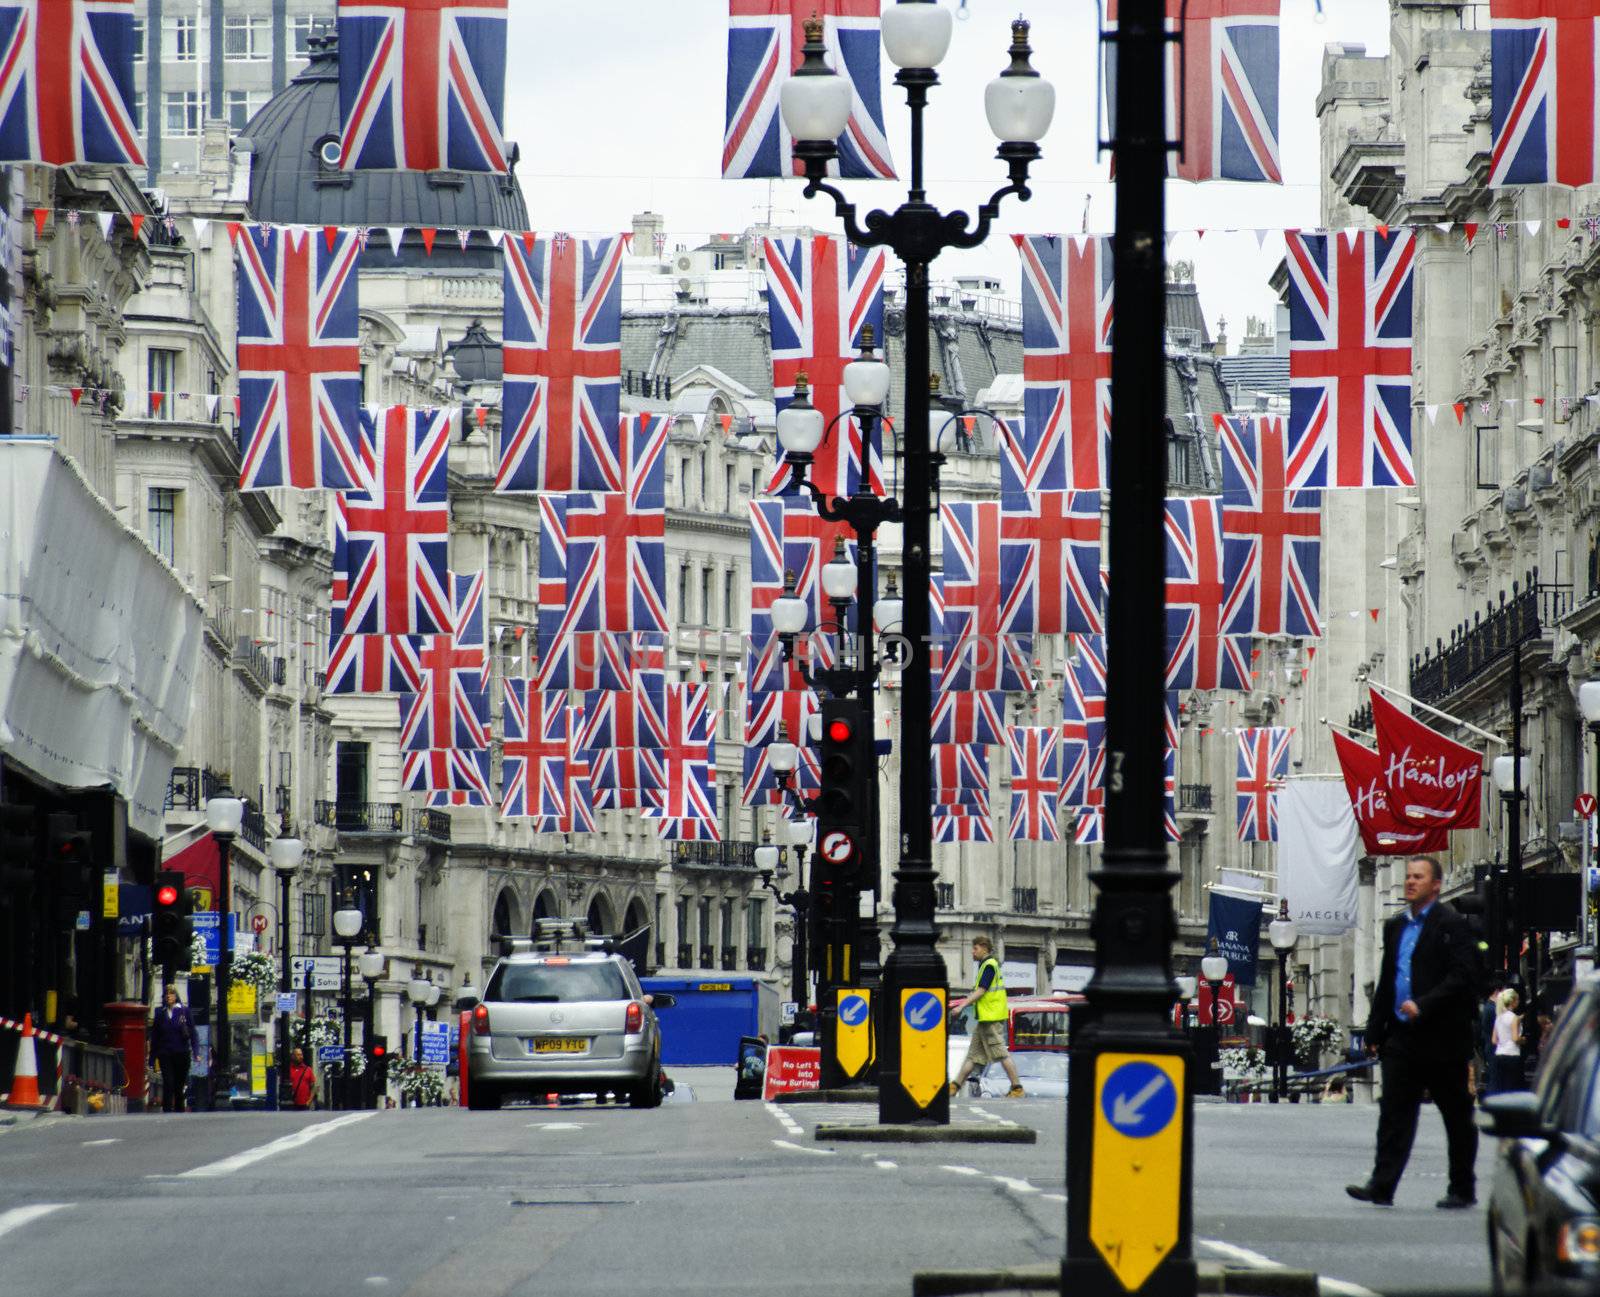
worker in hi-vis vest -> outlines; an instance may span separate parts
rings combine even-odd
[[[968,1050],[957,1076],[949,1084],[950,1095],[956,1095],[972,1072],[996,1061],[1000,1061],[1011,1083],[1007,1098],[1020,1098],[1026,1095],[1008,1049],[1008,1004],[1000,963],[988,938],[979,935],[972,941],[972,954],[977,970],[972,1002],[976,1012]]]

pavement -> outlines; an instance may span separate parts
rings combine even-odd
[[[952,1268],[1041,1266],[1060,1258],[1064,1228],[1064,1108],[1060,1101],[955,1101],[952,1117],[967,1122],[1020,1122],[1038,1130],[1037,1144],[825,1146],[813,1138],[817,1123],[872,1119],[867,1105],[792,1106],[731,1101],[733,1069],[673,1069],[680,1093],[656,1112],[587,1105],[508,1108],[496,1113],[417,1108],[374,1113],[239,1113],[35,1119],[0,1128],[0,1292],[7,1297],[224,1292],[233,1297],[334,1294],[702,1294],[909,1295],[913,1272]],[[1318,1270],[1325,1297],[1420,1291],[1483,1291],[1487,1281],[1482,1210],[1445,1214],[1431,1205],[1444,1190],[1443,1130],[1426,1111],[1410,1171],[1391,1210],[1351,1202],[1341,1189],[1368,1169],[1376,1108],[1338,1105],[1206,1105],[1196,1110],[1196,1257],[1267,1273],[1275,1267]]]

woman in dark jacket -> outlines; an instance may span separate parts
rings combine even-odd
[[[160,1072],[162,1079],[162,1103],[164,1112],[183,1112],[191,1057],[197,1052],[197,1036],[186,1006],[180,1003],[176,989],[168,985],[164,993],[164,1004],[155,1009],[150,1030],[150,1059]]]

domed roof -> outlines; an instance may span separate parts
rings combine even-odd
[[[235,147],[251,152],[250,211],[253,219],[270,224],[319,226],[407,227],[398,257],[385,237],[372,237],[363,258],[363,267],[497,268],[499,254],[483,231],[491,229],[527,230],[528,210],[514,173],[339,170],[337,141],[341,121],[336,37],[332,33],[312,36],[310,65],[249,121]],[[427,254],[417,230],[430,227],[440,231],[431,256]],[[465,251],[453,231],[466,228],[475,231]]]

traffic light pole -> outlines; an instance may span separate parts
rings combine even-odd
[[[1177,996],[1169,961],[1176,926],[1170,892],[1180,876],[1171,868],[1163,828],[1165,643],[1157,632],[1164,619],[1165,186],[1168,146],[1164,111],[1168,38],[1163,0],[1122,0],[1117,31],[1101,38],[1115,45],[1114,151],[1117,204],[1113,251],[1117,318],[1112,355],[1109,570],[1114,574],[1108,598],[1105,847],[1101,867],[1090,875],[1099,890],[1091,925],[1097,951],[1084,1014],[1074,1014],[1067,1125],[1068,1209],[1062,1288],[1083,1297],[1111,1297],[1134,1291],[1171,1297],[1196,1293],[1197,1277],[1191,1249],[1192,1082],[1188,1051],[1170,1013]]]

